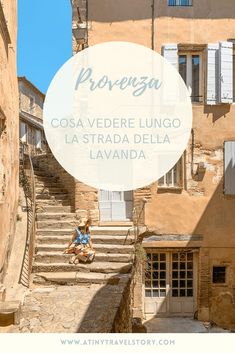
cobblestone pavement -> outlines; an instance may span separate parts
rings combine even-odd
[[[111,285],[92,284],[88,286],[60,286],[40,287],[30,290],[26,296],[22,308],[20,325],[0,328],[0,332],[31,333],[40,333],[44,332],[51,333],[100,332],[110,332],[118,308],[120,304],[121,294],[124,289],[117,286]]]

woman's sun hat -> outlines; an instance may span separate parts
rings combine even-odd
[[[81,218],[78,222],[78,227],[85,227],[87,225],[88,221],[86,218]]]

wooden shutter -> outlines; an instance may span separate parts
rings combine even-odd
[[[219,92],[218,88],[219,80],[218,82],[219,72],[219,43],[214,43],[216,44],[208,44],[207,49],[207,99],[206,103],[209,105],[213,105],[218,103],[218,92]]]
[[[162,46],[162,56],[166,59],[178,70],[178,49],[177,44],[167,44]]]
[[[36,148],[41,149],[42,145],[42,141],[41,132],[40,130],[36,130]]]
[[[232,104],[233,102],[233,43],[231,42],[220,42],[219,45],[219,69],[220,77],[219,84],[220,102],[223,103],[227,103]]]
[[[235,141],[226,141],[224,145],[224,193],[227,195],[235,195]]]
[[[27,125],[25,123],[21,122],[20,123],[20,138],[22,142],[27,142]]]
[[[171,65],[178,71],[178,48],[177,44],[166,44],[162,46],[162,56],[167,60],[168,60]],[[170,87],[166,87],[165,84],[162,91],[161,91],[163,95],[162,100],[163,101],[165,105],[169,105],[170,106],[174,105],[178,98],[179,91],[177,91],[175,86],[173,85]],[[163,79],[164,81],[164,78],[168,72],[166,74],[165,70],[169,70],[165,67],[164,67],[162,80]]]

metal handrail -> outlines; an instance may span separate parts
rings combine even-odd
[[[142,200],[143,203],[138,215],[137,210],[137,209],[138,208],[134,207],[132,213],[133,223],[133,227],[129,228],[127,234],[124,244],[125,244],[127,238],[130,234],[131,230],[134,229],[134,244],[135,246],[139,238],[140,230],[140,221],[143,213],[145,209],[145,206],[147,202],[147,200],[148,199],[144,198]]]
[[[27,236],[25,246],[24,253],[20,275],[19,282],[20,283],[28,287],[30,286],[30,281],[32,269],[34,252],[35,244],[35,231],[36,209],[35,181],[34,170],[31,155],[25,151],[25,146],[20,140],[20,160],[21,164],[20,173],[21,183],[23,187],[26,201],[27,213]]]

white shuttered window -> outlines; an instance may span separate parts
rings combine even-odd
[[[20,122],[20,137],[21,141],[26,143],[27,141],[27,127],[26,123]]]
[[[214,43],[216,44],[208,44],[207,49],[207,102],[205,102],[209,105],[214,105],[215,103],[216,105],[219,100],[218,94],[219,92],[218,82],[220,81],[218,80],[219,74],[219,43]]]
[[[36,130],[36,148],[41,149],[42,147],[42,137],[41,132],[40,130]]]
[[[235,141],[226,141],[224,144],[224,191],[225,195],[235,195]]]
[[[233,100],[233,42],[219,42],[221,43],[208,44],[207,49],[207,99],[206,103],[211,105],[223,103],[232,104]]]
[[[220,92],[220,102],[223,103],[227,103],[232,104],[233,102],[233,43],[231,42],[220,42],[219,45],[219,57],[220,79],[220,86],[219,84]]]
[[[175,43],[171,44],[167,44],[163,45],[162,50],[162,56],[166,59],[178,70],[178,48],[177,44],[173,44]]]

